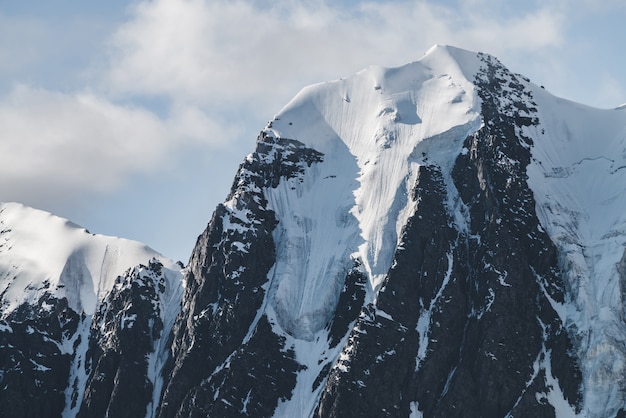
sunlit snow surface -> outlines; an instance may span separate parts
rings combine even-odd
[[[17,203],[0,203],[0,277],[1,313],[5,316],[24,302],[35,303],[44,292],[51,293],[59,298],[67,297],[70,308],[79,313],[93,314],[99,301],[112,289],[116,278],[130,268],[140,263],[147,264],[153,257],[159,260],[165,267],[177,271],[181,269],[172,262],[140,242],[94,234],[64,219]]]
[[[326,323],[334,310],[343,281],[351,264],[337,260],[350,260],[349,255],[361,259],[369,278],[370,298],[374,297],[391,265],[400,232],[412,210],[407,188],[414,184],[418,166],[424,162],[424,156],[448,169],[461,149],[463,140],[480,127],[480,107],[471,81],[477,68],[475,54],[450,48],[436,46],[420,60],[399,68],[370,67],[349,78],[311,86],[302,90],[275,118],[265,131],[271,136],[295,139],[324,154],[324,161],[309,168],[302,183],[295,179],[284,181],[275,189],[269,188],[264,192],[280,223],[274,235],[277,245],[277,260],[272,279],[273,303],[281,326],[297,337],[311,339]],[[471,62],[463,70],[458,62]]]
[[[623,389],[626,385],[626,329],[624,305],[624,293],[626,281],[624,267],[619,268],[626,244],[626,109],[599,110],[557,98],[536,87],[533,92],[538,105],[540,125],[526,129],[534,139],[532,154],[534,159],[528,169],[529,183],[535,194],[538,215],[543,226],[559,249],[561,267],[564,273],[571,303],[562,313],[564,321],[579,337],[579,354],[582,363],[584,383],[584,401],[589,417],[613,416],[625,402]]]

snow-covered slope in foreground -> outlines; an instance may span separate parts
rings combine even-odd
[[[79,313],[93,314],[97,305],[113,287],[117,277],[123,275],[126,270],[139,264],[147,264],[153,258],[157,259],[168,269],[177,271],[181,268],[144,244],[134,241],[90,233],[85,229],[52,214],[15,203],[0,203],[0,308],[4,317],[24,302],[35,304],[45,291],[60,299],[66,296],[70,308]]]

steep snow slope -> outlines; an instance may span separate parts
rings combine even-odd
[[[626,400],[623,388],[626,384],[626,331],[624,298],[626,289],[626,210],[626,110],[622,108],[607,110],[596,109],[553,97],[543,90],[535,87],[533,92],[539,109],[540,125],[528,128],[528,132],[536,139],[532,152],[534,159],[528,170],[529,183],[535,194],[538,214],[544,227],[559,249],[561,266],[569,288],[570,303],[562,311],[563,319],[578,336],[580,344],[578,349],[583,371],[585,403],[591,417],[613,416]]]
[[[70,308],[79,313],[94,314],[97,305],[113,287],[116,279],[128,269],[141,263],[147,264],[152,258],[156,258],[168,269],[177,271],[181,269],[173,262],[141,243],[124,239],[94,234],[66,220],[45,212],[15,203],[0,203],[0,306],[3,317],[25,302],[35,304],[45,291],[59,298],[67,297]]]
[[[415,181],[418,165],[426,157],[449,169],[461,149],[463,139],[478,129],[481,123],[479,102],[476,97],[472,80],[478,65],[475,54],[449,47],[434,46],[421,60],[399,68],[371,67],[349,78],[308,87],[301,91],[269,124],[264,132],[275,137],[293,138],[324,154],[324,162],[309,169],[302,183],[296,180],[281,182],[277,188],[268,188],[265,193],[280,222],[275,234],[277,245],[277,259],[272,278],[273,302],[280,324],[294,336],[309,339],[327,323],[335,308],[343,279],[352,264],[335,260],[349,260],[347,254],[361,260],[368,275],[370,300],[374,297],[391,265],[400,232],[411,212],[408,189]]]

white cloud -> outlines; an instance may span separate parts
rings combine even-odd
[[[203,147],[214,149],[222,147],[240,136],[242,129],[232,117],[227,120],[215,118],[222,116],[217,114],[209,116],[207,112],[198,107],[191,104],[174,103],[171,108],[168,117],[165,121],[166,126],[172,136],[180,142]]]
[[[291,1],[278,7],[266,7],[254,1],[194,0],[157,0],[142,2],[136,8],[132,19],[118,30],[112,41],[111,64],[106,75],[110,87],[119,93],[164,95],[175,100],[191,100],[215,107],[237,105],[250,100],[255,108],[266,99],[274,105],[278,97],[282,103],[305,84],[348,75],[370,64],[399,65],[419,58],[433,43],[447,43],[492,53],[514,50],[532,54],[535,50],[560,44],[562,40],[562,16],[548,8],[541,8],[515,17],[492,16],[480,9],[443,7],[431,2],[417,1],[368,2],[346,8],[333,8],[322,2]]]
[[[107,192],[122,185],[130,175],[153,171],[186,146],[211,137],[211,131],[219,128],[198,110],[188,108],[175,113],[175,117],[163,121],[150,112],[137,107],[116,104],[89,93],[65,94],[38,89],[20,85],[0,100],[0,125],[2,129],[0,145],[0,188],[3,200],[14,200],[33,203],[64,198],[80,192]]]
[[[394,66],[418,59],[436,42],[497,55],[512,70],[526,75],[556,94],[592,104],[609,107],[626,101],[624,79],[618,71],[626,65],[619,44],[625,7],[623,0],[531,0],[523,3],[506,0],[282,0],[134,0],[125,21],[114,21],[122,16],[120,11],[106,16],[86,6],[77,14],[75,4],[68,13],[55,7],[22,6],[29,13],[9,13],[11,6],[0,13],[0,200],[14,200],[67,214],[81,214],[77,207],[102,210],[114,225],[129,214],[127,204],[133,205],[139,218],[122,222],[128,229],[140,224],[154,234],[154,223],[173,214],[184,199],[186,212],[198,212],[185,218],[191,238],[206,221],[207,213],[226,193],[237,163],[253,148],[254,138],[262,124],[306,84],[347,76],[371,64]],[[162,241],[162,249],[177,246],[174,237],[182,227],[177,221]],[[152,202],[151,219],[143,209],[144,202]],[[55,9],[51,16],[40,13]]]

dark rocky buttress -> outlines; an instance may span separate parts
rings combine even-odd
[[[123,276],[118,277],[115,286],[99,306],[93,317],[90,329],[88,347],[85,358],[87,381],[77,417],[135,417],[146,416],[148,404],[152,401],[153,389],[153,382],[148,378],[148,356],[156,350],[155,343],[161,336],[163,326],[159,296],[166,291],[166,281],[163,275],[161,263],[153,259],[147,267],[141,265],[130,270]]]
[[[294,140],[278,139],[262,134],[259,138],[256,151],[248,157],[240,167],[226,205],[219,205],[205,231],[199,238],[190,261],[182,309],[174,327],[170,361],[165,370],[166,384],[159,413],[159,417],[252,416],[271,416],[280,398],[288,399],[295,384],[296,373],[301,367],[294,359],[294,353],[285,348],[284,337],[276,335],[261,308],[265,299],[267,275],[275,260],[275,247],[272,234],[277,222],[274,212],[268,209],[262,188],[277,186],[281,178],[294,178],[303,175],[306,167],[322,160],[322,155]]]
[[[65,395],[72,357],[72,351],[75,346],[75,334],[81,318],[68,305],[67,299],[58,299],[45,291],[35,305],[24,303],[0,322],[0,417],[59,417],[65,407]]]
[[[160,295],[164,293],[167,285],[160,262],[153,260],[146,266],[138,266],[119,277],[113,289],[99,305],[94,315],[79,314],[70,308],[66,298],[58,299],[45,289],[48,283],[44,281],[43,294],[35,304],[25,303],[9,314],[0,324],[0,417],[59,417],[64,413],[69,416],[90,417],[131,417],[146,416],[148,404],[152,401],[153,384],[148,377],[148,358],[154,351],[156,342],[162,334],[161,308]]]

